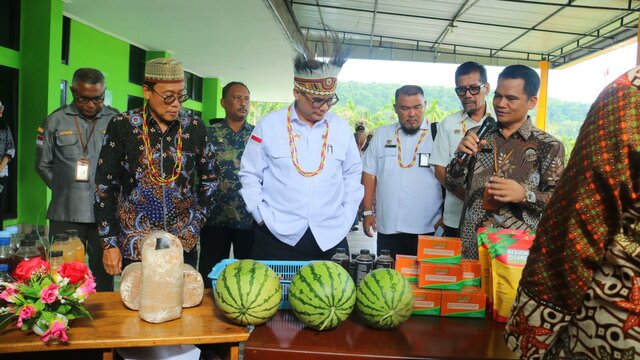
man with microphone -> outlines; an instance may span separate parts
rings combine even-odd
[[[460,233],[463,245],[462,258],[469,259],[478,259],[476,234],[477,228],[485,226],[512,229],[535,230],[564,168],[564,146],[559,140],[534,126],[527,113],[537,105],[540,78],[534,70],[524,65],[510,65],[499,74],[497,87],[494,93],[493,105],[498,126],[491,126],[492,122],[488,117],[482,126],[469,132],[459,143],[455,157],[446,168],[445,187],[455,193],[463,189],[466,193],[462,217],[460,223]]]

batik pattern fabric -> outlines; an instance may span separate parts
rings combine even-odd
[[[104,248],[119,247],[124,259],[140,260],[140,240],[153,230],[164,230],[177,236],[182,242],[183,248],[187,251],[194,249],[211,207],[217,183],[213,170],[215,165],[211,151],[207,149],[206,127],[202,121],[183,114],[175,121],[171,122],[163,134],[155,120],[147,113],[148,134],[154,166],[165,179],[172,175],[177,156],[178,130],[182,127],[182,167],[178,178],[164,187],[151,180],[150,171],[143,140],[142,110],[138,109],[115,116],[109,124],[105,135],[96,173],[96,197],[95,210],[99,233]]]
[[[606,87],[592,106],[582,127],[566,169],[544,214],[522,276],[516,299],[506,327],[505,336],[508,346],[524,359],[637,359],[640,355],[640,236],[640,124],[637,119],[640,108],[640,67],[622,76]]]
[[[506,139],[498,128],[486,135],[487,144],[467,163],[460,164],[455,157],[446,169],[446,187],[450,192],[464,188],[466,192],[465,202],[460,222],[460,232],[462,243],[462,257],[466,259],[478,259],[477,229],[481,227],[528,230],[535,230],[546,206],[564,169],[564,146],[558,139],[534,127],[529,117],[520,128]],[[496,167],[498,176],[514,180],[525,187],[525,191],[531,191],[536,197],[531,201],[505,204],[495,211],[483,209],[482,200],[485,187],[491,176],[496,175]],[[468,130],[475,132],[478,128]],[[494,155],[494,146],[497,151]]]
[[[252,228],[253,216],[247,211],[245,202],[240,194],[241,184],[238,176],[242,154],[255,126],[245,122],[238,132],[234,132],[225,121],[213,125],[207,128],[209,141],[208,145],[216,160],[215,173],[218,180],[218,188],[214,195],[214,204],[206,224],[212,226],[226,227],[232,229],[248,230]]]

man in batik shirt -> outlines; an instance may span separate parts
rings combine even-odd
[[[240,194],[241,185],[238,176],[241,158],[254,126],[247,122],[250,105],[250,91],[243,83],[233,81],[224,86],[220,103],[225,110],[225,117],[222,122],[215,123],[207,129],[208,133],[209,146],[216,160],[215,173],[219,183],[217,190],[214,196],[214,205],[206,224],[202,229],[200,244],[199,269],[203,279],[208,279],[208,275],[213,266],[230,255],[231,244],[233,244],[233,251],[235,259],[247,259],[251,257],[254,234],[253,229],[253,218],[246,208],[244,201]],[[205,280],[205,287],[211,287],[211,281]]]
[[[540,223],[537,236],[525,267],[505,335],[509,347],[523,358],[556,359],[637,359],[640,355],[640,195],[640,124],[637,119],[640,108],[640,67],[636,67],[606,87],[592,106],[580,131],[572,156]]]
[[[535,230],[544,208],[548,202],[564,167],[564,146],[559,140],[536,128],[528,116],[528,111],[536,107],[540,78],[534,70],[523,65],[513,65],[505,68],[498,77],[498,85],[494,93],[493,105],[498,124],[481,141],[476,134],[479,128],[470,129],[458,146],[457,154],[461,152],[470,155],[470,161],[460,161],[457,155],[447,168],[445,180],[447,190],[455,193],[464,187],[466,194],[460,229],[462,244],[462,257],[466,259],[478,259],[476,232],[478,228],[484,226],[511,229]],[[483,200],[486,187],[487,193]]]
[[[104,249],[103,264],[107,273],[114,275],[120,273],[122,268],[132,262],[140,260],[140,240],[153,230],[164,230],[178,237],[182,242],[185,263],[196,266],[197,258],[195,247],[199,238],[200,230],[205,221],[216,184],[211,153],[207,151],[206,127],[202,121],[180,113],[181,105],[188,97],[184,89],[184,72],[181,62],[171,59],[154,59],[146,63],[143,93],[147,105],[143,108],[116,115],[108,125],[96,173],[96,197],[95,210],[99,233]],[[198,177],[199,188],[193,186],[193,175]]]

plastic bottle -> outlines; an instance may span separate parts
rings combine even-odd
[[[33,258],[37,257],[41,257],[41,253],[37,249],[35,240],[30,234],[22,239],[18,250],[15,254],[11,268],[15,270],[20,262]]]
[[[85,262],[85,247],[81,239],[79,238],[77,230],[72,229],[64,231],[69,237],[69,241],[71,245],[75,252],[75,261],[83,263]]]
[[[18,235],[19,231],[19,230],[17,226],[10,226],[5,229],[10,235],[10,245],[14,253],[16,252],[19,246],[19,244],[20,240]]]
[[[385,249],[381,249],[380,254],[381,254],[375,261],[374,269],[382,268],[386,268],[393,269],[394,267],[394,261],[392,257],[390,255],[390,250]]]
[[[367,249],[362,249],[356,259],[356,287],[361,282],[368,273],[372,271],[373,267],[373,258],[370,254],[370,251]]]
[[[46,261],[46,254],[48,253],[50,245],[48,240],[44,237],[40,236],[38,231],[37,229],[33,229],[30,234],[26,235],[28,236],[32,236],[36,241],[36,245],[39,251],[44,255],[43,257]]]
[[[63,252],[63,262],[72,262],[76,260],[75,251],[70,242],[67,234],[56,234],[53,238],[53,242],[50,249],[52,252],[59,250]]]
[[[63,262],[63,251],[61,250],[53,250],[55,251],[51,251],[50,256],[49,262],[50,266],[50,272],[52,276],[56,273],[57,273],[57,270]]]
[[[346,249],[342,248],[336,248],[336,253],[332,256],[331,261],[341,265],[348,273],[350,264],[350,259],[348,255],[346,253]]]
[[[7,270],[4,272],[12,272],[14,269],[11,268],[14,256],[14,253],[11,247],[10,238],[10,233],[7,231],[0,231],[0,266],[4,264],[8,265],[7,266]]]

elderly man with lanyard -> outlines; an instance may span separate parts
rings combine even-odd
[[[145,107],[117,115],[108,126],[96,176],[96,218],[104,249],[103,265],[109,274],[118,274],[127,265],[140,259],[140,240],[153,230],[164,230],[176,236],[182,241],[185,262],[195,267],[197,260],[195,248],[202,227],[207,217],[216,183],[213,171],[214,165],[211,152],[207,150],[206,128],[202,121],[180,113],[181,105],[188,97],[184,89],[184,71],[181,62],[171,59],[153,59],[145,65],[145,81],[142,88],[146,103]],[[195,174],[198,178],[198,188],[191,187],[191,177]]]
[[[347,58],[338,46],[334,46],[329,61],[321,61],[313,54],[298,54],[294,62],[294,103],[287,107],[269,114],[259,122],[253,132],[242,157],[239,175],[242,186],[241,193],[249,210],[256,221],[253,255],[255,259],[304,260],[330,259],[337,247],[348,248],[346,236],[352,226],[364,190],[360,184],[361,168],[360,156],[348,122],[327,111],[339,100],[336,94],[337,74]]]
[[[81,68],[76,70],[73,76],[71,91],[73,95],[73,102],[58,109],[51,113],[37,130],[36,147],[36,171],[53,193],[47,214],[49,221],[49,234],[53,235],[70,230],[76,230],[80,238],[85,242],[89,259],[89,267],[96,278],[96,291],[113,291],[113,278],[104,271],[102,264],[102,248],[99,240],[94,213],[94,176],[102,144],[103,135],[112,117],[119,113],[116,109],[104,105],[105,87],[105,77],[99,70],[90,68]]]

